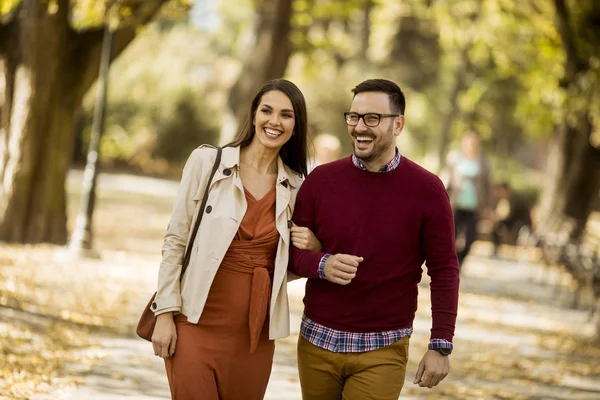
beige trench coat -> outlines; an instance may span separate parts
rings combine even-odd
[[[193,151],[186,164],[162,248],[162,260],[159,271],[157,294],[152,309],[156,315],[171,311],[185,314],[191,323],[197,323],[201,316],[215,274],[239,227],[247,209],[247,204],[239,171],[240,147],[228,147],[223,149],[222,158],[212,182],[204,215],[194,242],[189,265],[180,283],[179,279],[183,257],[190,230],[195,221],[217,152],[213,147],[204,145]],[[270,306],[270,340],[285,337],[290,334],[289,311],[286,277],[290,242],[288,223],[292,217],[297,191],[302,182],[302,178],[285,166],[279,157],[276,185],[276,227],[280,234],[275,263]]]

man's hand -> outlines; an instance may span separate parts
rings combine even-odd
[[[363,261],[362,257],[344,254],[336,254],[330,256],[326,261],[324,267],[324,274],[327,280],[337,284],[344,285],[349,284],[356,275],[357,270],[359,263]]]
[[[316,252],[320,252],[322,249],[321,243],[318,239],[310,229],[305,227],[299,227],[294,223],[291,229],[291,240],[293,245],[297,248],[301,250],[308,250]]]
[[[434,350],[428,350],[425,354],[420,363],[413,383],[417,384],[421,387],[425,387],[432,388],[439,384],[449,373],[449,361],[448,356],[444,356]]]

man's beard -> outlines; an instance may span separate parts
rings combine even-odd
[[[354,140],[352,140],[354,155],[363,161],[368,162],[375,161],[380,157],[392,146],[394,141],[394,137],[393,133],[394,125],[390,124],[388,131],[380,137],[373,140],[373,147],[370,153],[359,156],[357,151],[356,144]]]

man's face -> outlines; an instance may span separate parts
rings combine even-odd
[[[352,141],[355,156],[366,162],[372,162],[377,161],[388,162],[388,158],[392,158],[395,153],[395,139],[400,133],[402,129],[404,121],[403,117],[382,117],[378,126],[374,127],[370,127],[366,125],[362,117],[356,126],[348,126],[348,132]],[[390,110],[389,97],[386,93],[380,92],[363,92],[357,94],[353,99],[350,111],[360,114],[372,113],[385,114],[397,114]]]
[[[496,186],[496,196],[499,198],[508,198],[510,193],[508,188],[505,187],[501,185],[497,185],[499,186]]]

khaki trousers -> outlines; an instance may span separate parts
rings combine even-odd
[[[388,346],[377,350],[360,353],[335,353],[317,347],[300,335],[298,342],[298,366],[303,400],[398,400],[404,382],[408,357],[409,337],[407,336]]]

